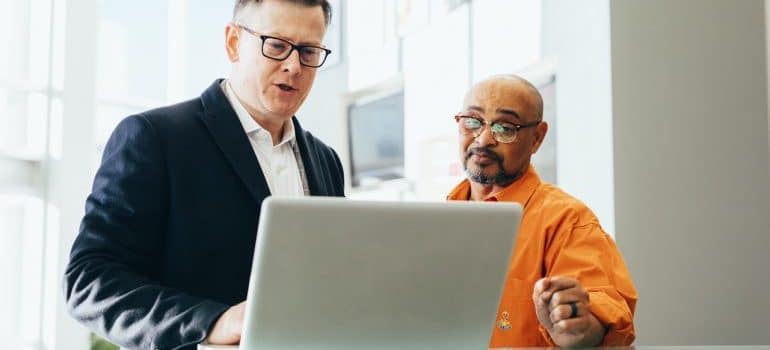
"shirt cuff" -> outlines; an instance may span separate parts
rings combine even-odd
[[[548,345],[548,347],[559,347],[553,340],[550,335],[546,328],[544,327],[540,324],[538,328],[543,338]]]
[[[632,344],[635,339],[635,332],[633,324],[633,318],[627,306],[621,304],[602,291],[589,291],[591,313],[594,315],[607,330],[603,340],[600,346],[627,346]]]

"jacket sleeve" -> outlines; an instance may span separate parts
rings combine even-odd
[[[345,187],[344,180],[344,170],[338,155],[334,150],[330,148],[331,154],[333,156],[335,167],[336,173],[332,176],[335,176],[334,182],[335,184],[335,191],[334,195],[336,196],[345,197],[344,188]]]
[[[632,344],[635,338],[633,319],[637,298],[637,294],[623,259],[613,239],[604,232],[596,221],[569,227],[555,235],[553,241],[547,251],[545,266],[548,276],[569,276],[577,279],[588,293],[591,313],[608,329],[601,346],[627,346]],[[547,332],[541,326],[541,332],[552,345],[554,345]]]
[[[157,132],[146,118],[140,115],[127,118],[118,125],[105,148],[101,165],[95,177],[92,192],[86,202],[86,209],[79,233],[73,245],[63,281],[68,310],[73,317],[96,332],[122,347],[148,349],[173,349],[202,342],[215,321],[229,306],[225,304],[197,297],[163,286],[156,282],[159,271],[162,266],[168,205],[168,186],[163,153]]]

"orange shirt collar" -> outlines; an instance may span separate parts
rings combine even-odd
[[[492,195],[487,201],[495,201],[516,202],[521,204],[525,207],[534,192],[541,183],[539,176],[531,164],[525,173],[518,179],[500,191]],[[469,200],[471,187],[469,179],[465,179],[453,189],[447,197],[448,200]]]

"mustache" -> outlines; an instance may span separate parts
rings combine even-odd
[[[503,158],[497,154],[486,147],[474,147],[476,148],[471,148],[466,151],[465,161],[467,161],[471,156],[476,155],[485,156],[495,161],[500,162]]]

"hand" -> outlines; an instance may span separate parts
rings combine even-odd
[[[588,293],[584,291],[579,282],[573,278],[562,276],[543,278],[536,282],[533,291],[533,299],[538,319],[541,324],[549,333],[554,342],[561,347],[585,347],[598,345],[602,340],[606,331],[604,327],[590,311]],[[575,305],[577,312],[575,317],[570,317],[572,312],[572,302]]]
[[[206,341],[208,344],[227,345],[238,344],[240,341],[243,325],[246,302],[245,301],[231,307],[220,316],[215,323]]]

